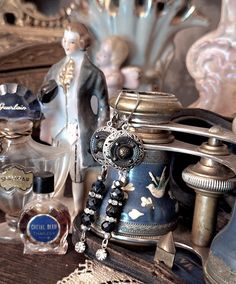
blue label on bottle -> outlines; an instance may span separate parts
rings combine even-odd
[[[28,234],[34,241],[46,243],[50,243],[57,239],[60,233],[60,226],[57,220],[51,216],[49,215],[44,214],[40,214],[32,218],[29,222],[27,226],[27,230]]]

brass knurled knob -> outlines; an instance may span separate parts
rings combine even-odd
[[[206,175],[206,176],[201,175],[200,176],[198,172],[194,172],[193,166],[192,165],[188,167],[183,171],[182,176],[183,179],[189,187],[200,190],[200,191],[204,191],[224,193],[234,189],[236,186],[236,179],[232,178],[230,174],[228,179],[223,179],[225,180],[216,177],[212,178],[212,177]]]
[[[236,187],[236,179],[233,171],[225,166],[215,161],[210,158],[202,157],[197,164],[188,166],[182,173],[182,177],[188,186],[194,189],[196,193],[191,239],[194,244],[200,246],[205,247],[209,245],[212,239],[215,228],[217,213],[217,200],[220,195],[232,190]],[[207,143],[203,143],[199,148],[199,151],[206,152],[210,155],[228,155],[229,151],[226,145],[222,144],[219,140],[210,138]]]

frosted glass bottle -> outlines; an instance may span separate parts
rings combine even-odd
[[[221,15],[217,29],[207,34],[194,43],[187,53],[186,64],[190,75],[194,78],[196,87],[199,92],[199,98],[188,107],[193,107],[207,109],[225,116],[234,116],[236,112],[236,98],[235,94],[236,90],[236,66],[235,62],[236,54],[236,0],[222,0]]]
[[[43,145],[34,141],[31,136],[33,125],[32,121],[28,120],[0,120],[0,131],[3,136],[1,145],[2,149],[0,155],[0,209],[6,213],[6,223],[0,223],[0,241],[8,241],[13,242],[20,241],[19,235],[17,231],[17,224],[20,212],[25,205],[32,198],[32,192],[33,176],[35,172],[48,171],[53,172],[55,176],[55,193],[61,190],[65,182],[68,173],[69,157],[69,153],[66,148],[60,148]]]
[[[68,209],[62,203],[52,196],[54,189],[54,176],[51,172],[34,173],[33,192],[33,198],[24,208],[19,220],[19,229],[24,245],[24,254],[65,254],[67,250],[68,246],[67,238],[70,226],[70,215]]]

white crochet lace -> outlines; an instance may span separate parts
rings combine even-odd
[[[139,281],[134,279],[123,273],[114,270],[105,266],[100,263],[94,261],[86,260],[84,264],[79,264],[79,268],[78,268],[68,276],[57,282],[57,284],[112,284],[125,283],[129,284],[130,283],[141,284],[143,283]]]

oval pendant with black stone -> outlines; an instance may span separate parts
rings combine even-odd
[[[110,134],[106,139],[104,143],[103,150],[103,154],[106,159],[110,165],[118,169],[124,169],[126,170],[132,168],[137,165],[141,163],[144,157],[144,147],[142,142],[135,134],[127,132],[126,130],[120,130]]]
[[[96,130],[93,134],[90,140],[90,150],[93,157],[98,163],[103,164],[104,164],[103,147],[104,143],[106,139],[112,132],[116,131],[116,129],[110,126],[105,126]]]

